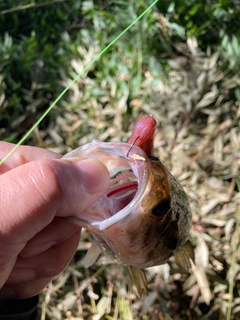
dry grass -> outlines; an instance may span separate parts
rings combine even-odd
[[[177,50],[182,53],[180,57],[169,62],[172,68],[167,77],[160,79],[147,69],[138,95],[129,102],[129,75],[119,71],[117,78],[110,77],[97,82],[87,73],[73,86],[67,98],[67,103],[54,111],[55,118],[45,130],[35,131],[35,144],[46,147],[61,153],[65,153],[78,146],[95,139],[106,141],[126,141],[137,118],[143,114],[152,114],[159,123],[155,139],[155,153],[182,184],[188,194],[193,215],[193,226],[191,234],[191,241],[195,248],[195,262],[192,274],[185,274],[179,269],[173,259],[166,265],[147,269],[147,275],[149,282],[149,295],[143,298],[139,298],[125,267],[111,263],[107,257],[101,257],[94,266],[87,270],[83,268],[82,260],[91,243],[91,238],[87,231],[83,231],[79,249],[71,265],[46,290],[42,296],[42,320],[49,318],[54,320],[67,319],[117,320],[144,319],[175,319],[240,319],[240,249],[239,245],[240,207],[240,103],[234,100],[233,92],[240,84],[240,78],[231,74],[232,64],[224,60],[220,52],[206,54],[200,51],[194,39],[189,39],[187,44],[177,46]],[[95,46],[87,50],[83,47],[78,48],[85,60],[72,60],[72,78],[97,54]],[[61,81],[66,86],[70,81],[64,73]],[[126,63],[123,58],[122,64]]]

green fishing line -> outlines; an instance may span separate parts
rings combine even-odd
[[[2,165],[7,158],[22,144],[33,131],[45,117],[58,102],[71,87],[82,75],[85,71],[89,69],[93,63],[107,51],[117,40],[121,37],[138,21],[159,1],[155,0],[152,4],[137,17],[130,25],[126,28],[112,41],[88,64],[72,81],[62,92],[49,107],[38,120],[29,130],[22,138],[4,158],[0,160],[0,165]]]

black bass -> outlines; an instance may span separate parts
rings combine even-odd
[[[102,161],[109,171],[111,181],[108,190],[105,195],[101,198],[77,218],[69,218],[74,222],[89,230],[97,241],[103,251],[119,262],[136,268],[145,268],[166,263],[171,256],[179,252],[187,242],[191,225],[191,215],[187,196],[180,185],[166,168],[161,161],[153,156],[153,140],[157,122],[150,116],[143,116],[136,124],[128,143],[114,142],[102,142],[94,140],[90,143],[82,146],[69,153],[63,157],[74,157],[93,158]],[[93,248],[88,254],[86,265],[91,265],[99,252]],[[186,253],[189,250],[182,250]]]

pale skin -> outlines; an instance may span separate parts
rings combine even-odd
[[[71,216],[81,217],[81,213],[103,195],[109,185],[109,175],[105,166],[100,161],[76,158],[61,159],[61,155],[43,149],[32,147],[20,146],[0,167],[0,299],[25,299],[36,295],[41,292],[54,277],[63,271],[71,260],[76,251],[80,237],[81,228],[69,222],[64,218]],[[0,158],[2,158],[15,146],[8,143],[0,142]]]

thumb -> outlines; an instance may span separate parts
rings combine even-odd
[[[0,184],[1,188],[0,199],[0,241],[9,242],[16,242],[23,245],[30,239],[49,224],[53,220],[54,216],[66,217],[75,215],[80,213],[102,196],[107,189],[109,182],[109,174],[105,166],[97,160],[89,159],[69,158],[67,159],[54,159],[35,161],[30,162],[9,171],[0,176]]]

